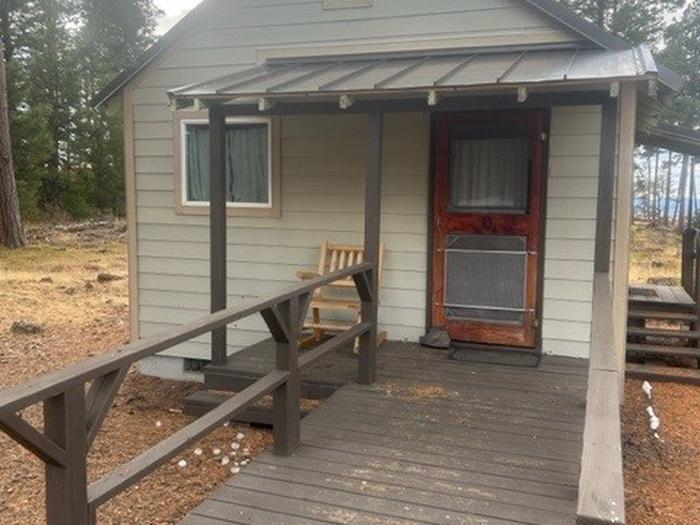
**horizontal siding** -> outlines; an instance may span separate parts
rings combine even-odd
[[[194,29],[162,57],[151,70],[139,76],[134,86],[134,121],[140,334],[144,335],[167,329],[205,313],[208,305],[208,217],[176,215],[173,169],[173,123],[165,90],[240,70],[255,64],[266,50],[305,46],[322,48],[339,45],[366,50],[431,45],[457,46],[473,37],[479,45],[532,42],[540,37],[544,43],[577,39],[513,0],[374,0],[372,9],[322,10],[320,0],[219,0],[210,11],[202,13]],[[329,239],[345,243],[361,243],[363,228],[363,176],[365,168],[365,118],[358,116],[330,117],[296,117],[282,119],[282,218],[237,218],[228,220],[230,302],[271,293],[294,282],[296,270],[315,266],[321,241]],[[382,239],[387,246],[380,319],[390,338],[416,340],[424,332],[428,226],[429,120],[427,115],[393,115],[387,118],[383,191]],[[547,251],[551,250],[550,283],[557,279],[585,280],[589,255],[586,244],[594,229],[589,200],[594,197],[596,172],[585,162],[595,149],[595,131],[581,132],[579,128],[594,129],[596,114],[579,107],[580,123],[573,125],[565,114],[554,113],[553,149],[559,151],[550,168],[555,174],[564,169],[566,177],[554,177],[550,187]],[[230,329],[231,350],[244,347],[267,333],[258,325]],[[206,357],[207,337],[172,351],[177,356]],[[580,254],[582,266],[565,268],[567,253]],[[578,195],[582,202],[574,205],[572,195]],[[558,300],[551,297],[544,308]]]
[[[229,218],[228,261],[230,304],[234,305],[242,297],[258,297],[276,292],[297,282],[295,275],[299,269],[314,269],[318,260],[320,243],[327,238],[338,242],[361,243],[364,223],[364,149],[367,121],[362,117],[311,116],[282,118],[282,176],[283,184],[282,217],[278,219],[254,218]],[[387,116],[383,202],[383,241],[387,246],[382,287],[381,325],[392,339],[415,339],[424,332],[425,310],[429,140],[429,116],[422,114]],[[173,185],[167,182],[154,189],[138,189],[139,218],[138,243],[141,328],[144,332],[170,326],[207,314],[209,288],[208,221],[206,217],[179,216],[175,213]],[[267,336],[267,330],[258,322],[251,325],[242,325],[231,330],[231,352]],[[197,345],[191,344],[173,350],[170,355],[191,356]],[[156,177],[174,178],[165,174],[144,179],[154,188]],[[345,188],[345,194],[337,194],[336,187]]]
[[[552,112],[547,211],[547,231],[545,251],[545,269],[543,327],[543,349],[545,353],[588,358],[591,328],[597,201],[601,120],[601,109],[597,107],[554,108]]]

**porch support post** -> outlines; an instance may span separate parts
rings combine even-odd
[[[621,392],[624,390],[629,286],[629,254],[632,216],[634,156],[636,137],[637,87],[635,83],[627,82],[622,84],[620,95],[619,124],[620,122],[617,198],[616,210],[613,285],[614,296],[613,305],[615,348]]]
[[[362,321],[369,323],[371,327],[369,332],[360,338],[360,350],[359,383],[364,384],[373,384],[376,380],[378,319],[380,231],[381,217],[381,188],[383,153],[383,113],[370,113],[368,117],[368,136],[367,167],[365,193],[365,261],[372,264],[371,281],[372,298],[370,302],[362,302]]]
[[[210,147],[210,277],[211,313],[226,309],[227,305],[227,263],[226,259],[227,245],[227,239],[225,151],[225,114],[221,105],[212,105],[209,111]],[[227,328],[223,327],[212,331],[212,364],[219,366],[226,365]]]
[[[86,525],[90,523],[91,512],[88,505],[87,482],[87,429],[85,399],[85,393],[83,385],[73,387],[64,393],[44,401],[44,430],[47,438],[66,451],[67,465],[58,466],[47,463],[45,467],[47,525]]]
[[[617,101],[613,99],[602,107],[601,141],[597,211],[595,247],[595,273],[610,273],[612,242],[612,230],[614,206],[615,177],[617,165],[616,161],[618,120],[618,108]]]

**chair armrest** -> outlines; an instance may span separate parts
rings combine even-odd
[[[322,276],[316,272],[300,271],[296,273],[296,275],[298,279],[302,280],[303,281],[309,281]]]

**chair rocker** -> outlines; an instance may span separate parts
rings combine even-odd
[[[357,296],[352,294],[355,290],[355,284],[352,278],[347,278],[335,282],[316,291],[310,305],[311,316],[304,324],[304,330],[312,333],[302,337],[300,343],[301,347],[309,347],[320,343],[326,336],[341,333],[357,322],[361,321],[361,302]],[[302,281],[306,281],[354,266],[363,262],[365,257],[364,246],[335,244],[324,241],[321,247],[318,267],[316,272],[299,271],[296,276]],[[380,244],[379,257],[379,282],[381,287],[383,270],[384,244]],[[386,331],[377,335],[377,345],[381,345],[386,339]],[[354,353],[358,355],[360,340],[356,338],[354,344]],[[343,312],[349,312],[355,320],[343,320]]]

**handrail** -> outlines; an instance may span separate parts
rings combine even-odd
[[[356,274],[369,271],[373,266],[369,263],[365,263],[308,281],[301,286],[291,287],[280,294],[272,295],[262,299],[248,299],[243,301],[236,307],[215,313],[184,325],[177,329],[148,337],[123,347],[111,353],[96,357],[29,381],[23,384],[0,391],[0,417],[18,411],[73,387],[85,383],[202,335],[260,312],[288,300],[291,296],[308,294],[321,287]]]
[[[139,480],[226,421],[231,419],[266,395],[273,393],[275,450],[279,454],[291,454],[299,444],[300,370],[359,336],[362,342],[361,352],[374,352],[371,342],[376,327],[365,318],[342,333],[300,357],[298,353],[299,335],[315,289],[352,277],[365,312],[377,303],[373,292],[374,264],[362,263],[315,279],[266,298],[246,300],[236,307],[212,314],[169,332],[149,337],[112,352],[43,376],[0,392],[0,429],[46,463],[46,499],[47,521],[48,525],[95,525],[98,507]],[[87,482],[87,454],[131,365],[140,360],[257,313],[261,315],[277,345],[276,368],[268,374],[218,407],[89,486]],[[44,432],[40,431],[24,420],[19,412],[38,403],[44,404]]]
[[[619,368],[614,350],[614,333],[610,274],[598,273],[594,280],[594,298],[590,364],[586,411],[577,514],[577,525],[625,525],[624,479],[623,475],[620,412]]]

